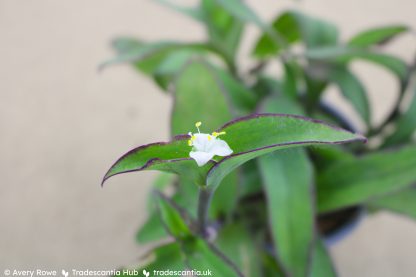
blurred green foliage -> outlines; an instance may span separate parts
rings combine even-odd
[[[115,58],[104,63],[102,67],[116,63],[129,63],[139,72],[151,78],[162,91],[168,93],[175,99],[171,121],[171,137],[191,131],[195,121],[203,121],[203,127],[212,132],[233,118],[260,112],[299,115],[320,119],[354,132],[361,131],[371,143],[325,147],[318,145],[352,139],[356,135],[336,129],[324,129],[323,125],[288,117],[251,117],[223,128],[228,134],[226,140],[238,155],[197,168],[193,160],[182,160],[176,163],[166,162],[179,157],[187,157],[189,150],[185,137],[176,139],[167,144],[135,149],[120,160],[111,168],[106,177],[125,172],[146,169],[155,169],[179,174],[179,177],[164,172],[154,185],[155,191],[171,191],[169,198],[159,192],[149,195],[149,218],[136,235],[140,244],[158,241],[170,237],[175,241],[163,244],[150,252],[152,260],[139,268],[149,270],[212,269],[217,276],[337,276],[325,246],[326,234],[319,221],[319,216],[355,207],[392,211],[415,218],[416,151],[413,134],[416,128],[416,98],[415,61],[409,62],[383,51],[383,46],[409,32],[409,27],[401,25],[388,25],[365,30],[342,42],[337,26],[325,20],[293,10],[280,12],[271,23],[265,22],[249,7],[239,0],[202,0],[194,7],[177,6],[173,1],[157,0],[162,4],[194,20],[206,28],[206,41],[190,42],[165,41],[149,42],[126,37],[114,39],[113,45],[117,54]],[[390,72],[398,82],[397,100],[392,110],[381,124],[374,125],[366,85],[350,66],[356,60],[369,62]],[[208,234],[198,233],[198,185],[216,188],[208,215]],[[256,26],[261,34],[253,44],[251,54],[253,64],[251,68],[242,68],[237,57],[245,27],[249,24]],[[359,122],[342,113],[335,104],[322,99],[331,84],[337,87],[346,103],[354,109]],[[286,147],[263,148],[272,145],[293,142],[298,143],[312,138],[315,146],[307,149],[297,148],[272,152]],[[280,72],[271,71],[269,66],[275,62],[280,66]]]

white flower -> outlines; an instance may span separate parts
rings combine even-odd
[[[228,156],[233,152],[225,141],[218,138],[218,136],[226,134],[223,132],[219,132],[221,133],[214,132],[211,134],[200,133],[199,127],[201,126],[201,122],[198,122],[194,125],[198,128],[198,133],[192,134],[190,131],[189,136],[190,134],[191,138],[188,142],[189,146],[194,147],[190,153],[190,157],[194,159],[200,167],[204,165],[215,156]]]

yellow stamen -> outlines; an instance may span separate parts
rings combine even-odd
[[[217,137],[221,135],[225,135],[227,133],[223,131],[224,132],[217,133],[219,132],[214,132],[211,134],[215,137]]]
[[[199,128],[202,124],[202,122],[196,122],[195,125],[198,131],[198,133],[200,133],[200,129]]]
[[[208,135],[207,139],[208,139],[209,142],[212,138],[212,137]]]
[[[188,145],[191,146],[192,146],[192,141],[190,140],[188,140]]]
[[[191,136],[191,141],[195,140],[196,138],[196,136],[194,135]]]

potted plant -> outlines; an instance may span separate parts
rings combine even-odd
[[[137,239],[140,243],[158,242],[156,247],[134,268],[139,275],[178,275],[183,274],[225,276],[337,276],[325,247],[329,241],[343,232],[365,211],[389,210],[416,218],[416,148],[412,136],[416,127],[416,104],[414,75],[415,61],[408,62],[384,52],[382,46],[409,30],[407,26],[395,25],[370,28],[345,41],[340,41],[338,29],[330,22],[292,10],[279,13],[273,22],[267,24],[240,0],[201,0],[196,7],[182,7],[166,1],[158,1],[194,19],[206,28],[207,40],[199,42],[182,42],[170,41],[146,42],[130,38],[118,38],[113,43],[118,56],[102,65],[124,62],[129,63],[137,70],[153,79],[156,85],[175,99],[171,119],[171,141],[148,144],[131,150],[117,160],[105,175],[103,182],[117,174],[146,170],[157,170],[162,172],[154,184],[154,190],[149,196],[148,219],[138,232]],[[372,124],[370,107],[365,86],[350,68],[351,62],[357,59],[372,63],[391,72],[399,84],[399,95],[391,113],[380,126]],[[240,68],[236,58],[246,24],[255,24],[263,33],[253,44],[254,66],[247,70]],[[328,85],[336,85],[347,103],[353,108],[360,121],[361,129],[333,103],[322,100]],[[280,72],[269,70],[272,63],[279,65]]]

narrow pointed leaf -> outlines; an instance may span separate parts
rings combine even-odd
[[[265,26],[261,19],[256,15],[254,11],[247,6],[243,1],[239,0],[214,0],[231,14],[236,17],[244,21],[253,23],[261,28],[264,28]]]
[[[162,222],[160,217],[156,212],[152,212],[149,216],[147,220],[143,224],[137,232],[135,237],[137,242],[141,244],[159,240],[168,236],[168,234],[165,229]]]
[[[178,174],[199,185],[206,185],[216,188],[223,178],[240,165],[256,157],[281,149],[303,146],[313,145],[346,143],[356,141],[365,141],[364,137],[324,123],[319,121],[293,115],[271,114],[256,114],[237,119],[228,123],[216,131],[224,131],[228,133],[222,137],[229,145],[233,151],[232,155],[226,157],[216,163],[211,161],[202,167],[198,167],[195,161],[189,157],[190,147],[187,143],[189,136],[183,135],[176,137],[173,141],[165,143],[155,143],[138,147],[123,155],[110,169],[104,177],[103,182],[112,176],[122,173],[145,170],[159,170]],[[208,169],[209,173],[207,178]]]
[[[181,252],[181,247],[179,243],[174,242],[172,243],[166,244],[158,247],[150,251],[143,257],[140,265],[135,267],[139,275],[133,275],[136,276],[146,276],[143,274],[144,270],[151,273],[152,275],[154,270],[158,270],[162,271],[169,270],[177,271],[184,270],[186,266],[183,255]],[[115,276],[132,276],[134,273],[131,268],[123,268],[130,271],[119,270],[123,274]]]
[[[183,250],[185,254],[186,258],[187,264],[190,268],[206,272],[211,270],[213,276],[242,277],[243,276],[238,268],[235,268],[226,262],[225,262],[223,257],[218,254],[217,249],[201,239],[195,238],[195,239],[183,242]],[[204,274],[208,276],[208,273]]]
[[[106,61],[100,65],[100,70],[112,64],[123,63],[128,62],[137,63],[137,67],[142,69],[144,73],[150,73],[154,67],[158,66],[160,59],[164,58],[159,56],[167,55],[167,53],[180,46],[178,43],[165,41],[167,42],[146,43],[139,41],[134,42],[134,39],[129,39],[129,41],[125,38],[118,38],[113,43],[118,55],[114,58],[110,60]]]
[[[384,145],[385,147],[406,142],[411,138],[416,129],[416,79],[410,87],[410,93],[412,93],[412,99],[409,106],[407,108],[399,117],[395,124],[395,131],[389,136],[385,140]]]
[[[305,54],[307,58],[314,60],[319,60],[327,62],[342,64],[346,64],[352,60],[359,59],[367,61],[378,65],[386,69],[395,75],[396,75],[399,80],[404,80],[407,76],[408,67],[404,61],[399,58],[395,56],[377,52],[376,51],[352,48],[350,47],[321,47],[323,48],[318,48],[307,50]]]
[[[407,26],[401,25],[392,25],[390,26],[386,26],[373,28],[359,33],[350,39],[348,43],[349,46],[360,47],[366,47],[371,46],[376,44],[380,44],[384,43],[405,32],[409,29]]]
[[[257,103],[257,99],[254,93],[240,80],[238,80],[225,70],[216,67],[216,71],[221,81],[221,84],[234,107],[230,108],[233,115],[240,116],[250,113],[254,110]]]
[[[208,133],[212,132],[219,126],[231,119],[231,104],[227,100],[229,90],[235,90],[235,86],[229,89],[231,80],[226,76],[220,77],[220,71],[203,61],[190,61],[178,75],[175,83],[174,94],[175,100],[171,118],[172,122],[171,126],[173,135],[195,131],[191,129],[197,120],[202,122],[201,130]],[[234,206],[235,202],[226,199],[236,199],[237,188],[238,186],[236,173],[223,180],[224,185],[216,193],[213,198],[210,213],[215,217],[229,213]],[[189,190],[194,190],[190,187],[196,184],[190,184],[184,187]],[[222,81],[225,77],[228,86],[224,86]],[[241,91],[237,91],[235,97],[241,96]]]
[[[318,210],[321,212],[327,212],[350,206],[367,202],[373,198],[382,196],[410,186],[416,182],[416,151],[416,146],[411,145],[400,149],[366,155],[361,158],[350,161],[345,161],[337,163],[322,172],[318,177]]]
[[[311,17],[297,11],[287,11],[277,17],[272,24],[273,30],[278,33],[287,45],[282,45],[277,41],[273,39],[266,33],[261,36],[257,43],[253,52],[254,55],[260,58],[271,56],[276,54],[283,48],[296,42],[302,42],[308,47],[318,47],[322,46],[335,45],[338,39],[338,32],[335,26],[330,23],[317,18]]]
[[[187,135],[176,136],[171,142],[162,142],[145,145],[136,148],[123,155],[109,170],[105,175],[102,183],[112,176],[124,173],[146,170],[156,170],[178,174],[193,181],[197,184],[204,184],[206,172],[209,168],[209,164],[199,168],[195,162],[189,157],[189,153],[191,150],[187,142],[191,138]]]
[[[360,80],[351,72],[347,68],[343,67],[338,67],[332,69],[329,75],[329,79],[334,82],[338,86],[342,93],[345,98],[350,101],[352,105],[362,118],[367,125],[371,124],[370,123],[370,111],[369,102],[367,96],[366,91]]]
[[[216,246],[235,263],[245,276],[261,276],[259,262],[258,251],[251,235],[245,225],[236,223],[234,224],[230,224],[221,229],[215,242]]]
[[[259,158],[259,166],[263,180],[264,187],[267,200],[269,224],[277,256],[287,272],[290,272],[290,276],[306,276],[309,269],[309,263],[312,252],[312,245],[314,237],[314,198],[312,193],[313,187],[313,168],[305,153],[304,149],[290,149],[272,153]]]
[[[395,193],[369,201],[367,205],[371,208],[386,210],[396,213],[411,217],[416,220],[416,187],[412,187],[408,188]]]
[[[201,10],[203,13],[204,22],[208,32],[210,43],[227,58],[230,64],[234,64],[234,59],[238,48],[244,27],[244,23],[241,19],[237,18],[215,1],[209,0],[201,0]]]
[[[203,15],[201,10],[197,7],[187,7],[178,5],[172,1],[164,0],[154,0],[157,2],[165,6],[183,14],[187,15],[192,18],[198,21],[203,21]]]
[[[158,208],[161,219],[165,227],[170,234],[174,237],[182,240],[192,236],[190,228],[188,226],[192,223],[186,219],[184,214],[176,207],[164,197],[159,193],[157,198],[158,204]]]
[[[312,260],[311,277],[336,277],[337,275],[335,270],[330,256],[322,240],[322,239],[319,238],[315,243],[313,255]]]
[[[342,129],[328,125],[320,121],[313,120],[298,116],[290,115],[268,114],[259,114],[240,118],[225,125],[218,131],[226,131],[224,138],[235,153],[225,158],[211,168],[208,174],[207,181],[208,186],[216,187],[223,178],[234,169],[247,161],[257,157],[277,150],[289,148],[313,145],[346,143],[356,141],[365,141],[365,138],[359,135],[351,133]]]

